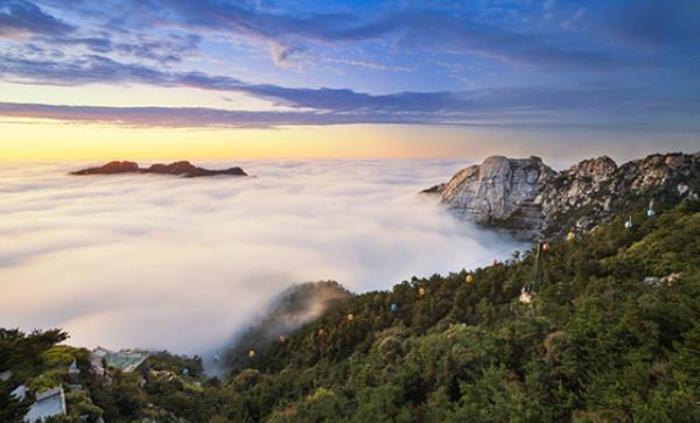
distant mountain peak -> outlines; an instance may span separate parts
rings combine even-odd
[[[247,176],[247,173],[239,167],[235,167],[219,170],[211,170],[195,166],[188,161],[179,161],[168,164],[154,164],[146,168],[141,168],[136,162],[126,161],[111,161],[101,166],[88,168],[73,172],[70,175],[108,175],[128,173],[140,173],[153,174],[174,175],[186,177],[196,177],[226,175],[233,176]]]

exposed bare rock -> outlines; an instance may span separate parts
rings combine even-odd
[[[421,191],[421,193],[428,194],[438,194],[442,192],[446,184],[447,183],[441,183]]]
[[[461,171],[450,180],[442,191],[442,198],[448,201],[449,206],[453,209],[466,211],[480,219],[491,218],[502,219],[509,216],[524,203],[534,199],[544,181],[553,176],[555,172],[543,163],[541,159],[536,157],[531,157],[527,159],[511,159],[501,156],[488,157],[480,166],[471,166]]]
[[[147,168],[140,168],[137,163],[128,161],[112,161],[102,166],[85,169],[70,173],[73,175],[108,175],[128,173],[162,174],[189,177],[195,177],[225,175],[234,176],[248,176],[239,166],[221,170],[211,170],[198,167],[193,165],[187,161],[180,161],[167,164],[154,164]]]
[[[136,162],[124,161],[112,161],[102,166],[84,169],[70,173],[76,175],[80,175],[103,174],[107,175],[114,174],[126,173],[139,172],[139,166]]]
[[[210,170],[194,166],[189,161],[179,161],[167,165],[161,164],[153,164],[142,172],[147,173],[166,174],[175,175],[179,175],[187,177],[215,176],[220,175],[243,176],[248,176],[240,167],[236,167],[220,170]]]
[[[523,159],[512,159],[501,156],[488,157],[481,165],[468,166],[457,173],[444,186],[438,185],[423,192],[439,193],[443,204],[458,215],[471,218],[480,223],[508,230],[519,238],[530,239],[542,236],[554,236],[573,230],[591,230],[610,217],[612,213],[645,206],[651,198],[661,202],[676,202],[686,197],[696,197],[700,187],[700,153],[692,154],[670,153],[653,155],[618,166],[611,158],[604,156],[583,161],[563,171],[555,172],[538,157]]]

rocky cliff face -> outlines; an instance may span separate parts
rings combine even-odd
[[[556,172],[544,164],[540,158],[532,157],[525,159],[511,159],[501,156],[494,156],[486,159],[482,164],[468,167],[457,173],[441,190],[442,201],[452,210],[461,215],[468,215],[483,223],[506,220],[513,216],[518,216],[518,229],[524,231],[537,230],[541,220],[539,210],[532,207],[532,203],[548,180],[554,177]]]
[[[459,216],[470,217],[480,223],[508,230],[519,238],[532,239],[542,236],[552,237],[572,230],[589,231],[610,217],[613,212],[638,209],[653,199],[660,205],[677,202],[686,196],[696,196],[700,188],[700,152],[692,155],[674,153],[653,155],[618,166],[613,160],[605,156],[583,161],[566,170],[555,172],[539,158],[511,159],[501,156],[488,157],[481,165],[472,165],[456,173],[449,182],[427,189],[425,193],[439,193],[442,202]]]

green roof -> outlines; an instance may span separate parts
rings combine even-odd
[[[148,358],[149,354],[148,352],[136,350],[124,350],[115,352],[100,348],[95,351],[99,351],[98,355],[104,358],[108,366],[117,368],[123,371],[128,372],[135,370],[139,366]]]

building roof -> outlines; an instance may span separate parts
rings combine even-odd
[[[65,395],[62,386],[57,387],[36,394],[36,399],[25,416],[23,421],[30,423],[39,422],[54,416],[65,415],[66,413]]]
[[[126,372],[131,372],[138,368],[149,356],[148,352],[137,350],[123,350],[116,352],[111,351],[101,347],[99,347],[92,351],[92,357],[99,360],[104,359],[109,367],[114,367]]]
[[[23,401],[26,397],[28,391],[27,387],[23,384],[22,384],[18,386],[10,393],[11,397],[18,401]]]

